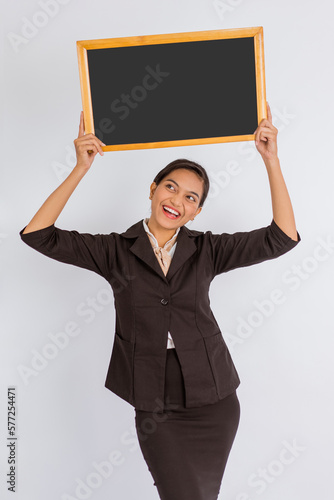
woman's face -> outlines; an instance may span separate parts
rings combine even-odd
[[[161,226],[167,229],[175,229],[186,224],[189,220],[193,220],[202,208],[199,208],[199,203],[203,193],[203,181],[196,173],[186,169],[180,168],[172,171],[163,178],[157,186],[154,181],[150,187],[151,210],[152,212],[151,218]],[[171,213],[173,211],[177,213]]]

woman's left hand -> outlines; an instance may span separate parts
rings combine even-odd
[[[257,149],[262,156],[264,160],[269,160],[274,159],[277,155],[277,138],[278,130],[272,123],[272,117],[270,107],[267,101],[267,119],[262,119],[260,123],[254,133],[255,135],[255,144]]]

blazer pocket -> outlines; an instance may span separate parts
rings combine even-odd
[[[212,372],[216,385],[218,395],[222,398],[229,394],[240,382],[237,372],[226,344],[221,332],[208,337],[204,337],[206,349]]]
[[[131,400],[133,399],[133,373],[134,351],[134,343],[125,340],[115,331],[114,343],[107,375],[105,385],[121,397]]]

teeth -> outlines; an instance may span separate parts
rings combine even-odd
[[[174,210],[169,208],[169,207],[164,206],[164,209],[169,212],[177,216],[180,214],[178,212]]]

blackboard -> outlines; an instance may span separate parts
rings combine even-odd
[[[77,42],[81,90],[86,133],[93,132],[106,144],[104,150],[153,148],[247,140],[254,140],[254,132],[262,118],[266,117],[263,36],[263,27],[231,30],[216,30],[210,31],[82,41]]]

